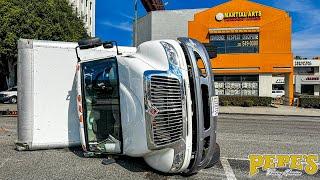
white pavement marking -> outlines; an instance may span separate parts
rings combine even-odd
[[[9,161],[9,158],[6,159],[1,163],[0,168],[2,168],[3,167],[5,163]]]
[[[231,160],[242,161],[249,161],[249,159],[243,158],[234,158],[220,157],[223,158]]]
[[[233,171],[227,159],[225,158],[220,158],[220,161],[222,165],[224,170],[227,177],[227,180],[237,180]]]

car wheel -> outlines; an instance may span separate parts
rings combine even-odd
[[[18,97],[14,96],[10,98],[10,103],[14,104],[17,103],[17,98]]]
[[[219,162],[220,158],[220,148],[219,144],[216,143],[214,146],[214,153],[212,158],[210,162],[207,166],[206,168],[210,168],[214,166],[215,164]]]

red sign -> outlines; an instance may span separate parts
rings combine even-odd
[[[308,81],[319,81],[320,79],[319,77],[306,77],[305,80]]]

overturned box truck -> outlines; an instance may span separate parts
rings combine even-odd
[[[123,155],[133,157],[143,157],[147,164],[159,171],[167,173],[182,173],[186,175],[193,174],[204,168],[212,167],[220,158],[220,149],[216,141],[216,134],[218,110],[218,98],[214,95],[213,78],[209,55],[204,46],[196,40],[187,38],[180,38],[176,40],[161,40],[145,42],[137,48],[123,47],[118,47],[115,42],[102,42],[98,39],[85,40],[78,43],[43,41],[21,39],[18,43],[19,54],[18,63],[18,95],[19,99],[18,108],[18,139],[16,143],[17,150],[31,150],[57,148],[61,148],[81,145],[86,156],[101,154],[112,155]]]

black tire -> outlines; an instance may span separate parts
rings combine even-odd
[[[220,158],[220,148],[219,144],[216,143],[214,146],[214,153],[212,158],[210,162],[207,166],[206,168],[210,168],[212,167],[219,162]]]
[[[10,98],[9,102],[12,104],[16,104],[17,102],[17,98],[18,97],[14,96]]]

